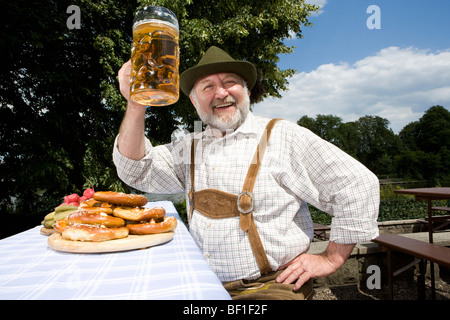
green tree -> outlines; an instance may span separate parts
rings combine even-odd
[[[307,17],[317,8],[297,0],[196,1],[190,0],[153,1],[85,0],[43,0],[37,1],[17,0],[1,2],[2,25],[0,40],[0,50],[4,53],[0,73],[0,115],[2,120],[0,156],[1,194],[0,203],[2,214],[9,210],[14,196],[18,212],[42,215],[49,210],[49,204],[56,205],[65,194],[79,191],[92,182],[97,189],[129,190],[117,177],[111,158],[111,148],[125,109],[125,102],[118,90],[117,71],[130,56],[132,18],[138,7],[153,4],[165,6],[174,11],[180,22],[181,71],[194,65],[210,45],[218,45],[237,58],[254,62],[261,72],[267,96],[277,96],[287,87],[288,79],[295,71],[277,68],[278,55],[293,51],[282,43],[292,32],[301,37],[301,27],[310,25]],[[197,116],[187,97],[182,96],[177,104],[164,108],[147,108],[147,133],[154,144],[170,142],[171,134],[178,125],[182,124],[189,130]],[[71,13],[66,12],[69,5],[78,5],[81,11],[81,29],[68,29],[66,23]],[[37,195],[39,190],[45,191],[43,196]]]
[[[288,79],[297,71],[293,69],[281,70],[277,67],[280,54],[288,54],[293,52],[294,47],[289,47],[284,44],[283,40],[290,37],[293,32],[298,38],[302,38],[302,26],[311,26],[308,18],[312,11],[316,11],[318,7],[307,4],[302,0],[267,0],[221,1],[217,0],[203,1],[181,0],[174,1],[170,0],[141,0],[139,5],[160,5],[171,9],[178,17],[180,24],[180,47],[181,53],[180,70],[182,71],[195,65],[210,46],[215,45],[222,48],[235,58],[250,61],[255,64],[261,74],[261,79],[266,92],[265,97],[269,96],[280,97],[280,92],[287,89]],[[176,114],[189,131],[193,131],[193,124],[197,116],[188,98],[182,95],[179,102],[174,107]]]
[[[342,139],[343,139],[340,131],[342,124],[342,119],[339,117],[331,115],[317,115],[315,120],[307,116],[304,116],[297,121],[297,125],[298,124],[309,129],[325,140],[332,143],[341,148],[343,147]]]
[[[417,148],[416,141],[416,137],[417,127],[419,122],[417,120],[406,125],[399,133],[399,138],[402,144],[402,148],[408,148],[412,150],[418,149]]]
[[[79,192],[89,183],[85,176],[98,188],[123,188],[112,167],[111,146],[122,116],[124,103],[122,99],[113,100],[111,92],[117,90],[110,85],[115,81],[117,69],[124,61],[119,57],[129,53],[129,27],[136,4],[131,1],[124,4],[117,1],[77,1],[59,0],[31,1],[1,1],[0,11],[3,16],[0,40],[0,48],[3,53],[0,76],[0,116],[2,120],[0,131],[1,142],[0,153],[0,207],[2,218],[7,212],[18,211],[26,225],[27,217],[40,217],[62,201],[62,197],[68,193]],[[70,30],[65,23],[68,18],[67,8],[73,4],[81,7],[81,28]],[[15,207],[11,206],[15,198]]]
[[[341,144],[342,146],[341,148],[350,155],[357,159],[357,155],[359,142],[359,138],[358,127],[356,122],[348,122],[342,124],[339,130],[342,138]]]
[[[389,127],[389,120],[377,116],[363,116],[357,120],[357,125],[359,136],[357,154],[358,159],[370,169],[379,174],[389,174],[389,169],[393,169],[394,156],[398,153],[399,146],[399,142],[398,138]]]
[[[306,128],[312,131],[317,134],[316,130],[315,132],[315,127],[316,123],[315,119],[310,117],[306,115],[305,115],[301,117],[297,122],[298,125]]]
[[[416,139],[417,148],[426,152],[435,153],[439,153],[443,147],[450,148],[450,112],[442,106],[433,106],[426,111],[419,121],[416,129],[416,133],[417,141]]]
[[[360,161],[370,169],[379,174],[387,174],[395,171],[394,161],[394,157],[398,152],[399,146],[399,142],[398,138],[389,127],[389,120],[376,116],[364,116],[354,122],[343,123],[341,118],[331,115],[317,115],[315,120],[305,115],[296,122],[296,123],[309,129],[322,138],[332,143]]]
[[[399,134],[399,138],[402,142],[403,148],[401,152],[396,158],[396,163],[397,169],[404,177],[432,180],[445,180],[450,178],[450,162],[449,158],[450,142],[450,112],[442,106],[434,106],[429,108],[419,120],[405,126]]]

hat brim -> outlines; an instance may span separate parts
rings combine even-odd
[[[206,76],[211,74],[222,73],[234,73],[242,77],[246,81],[248,89],[251,90],[256,82],[257,76],[257,72],[255,67],[252,63],[244,61],[228,61],[224,62],[220,62],[207,64],[193,67],[183,72],[180,76],[180,88],[184,94],[189,95],[196,81]]]

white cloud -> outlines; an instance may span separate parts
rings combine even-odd
[[[318,114],[330,114],[341,117],[344,122],[353,121],[364,115],[380,116],[389,120],[391,127],[396,134],[408,123],[418,120],[428,108],[434,105],[441,105],[449,109],[450,103],[450,50],[435,53],[410,47],[406,48],[390,47],[379,51],[376,55],[367,57],[351,65],[345,63],[337,64],[325,64],[308,73],[303,72],[295,75],[289,82],[289,91],[282,93],[284,97],[280,99],[270,98],[253,107],[255,114],[268,117],[283,117],[291,121],[295,122],[304,115],[314,117]]]

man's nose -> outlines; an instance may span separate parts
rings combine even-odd
[[[216,99],[220,99],[222,100],[228,96],[229,94],[229,93],[224,87],[220,86],[219,86],[216,91],[215,97]]]

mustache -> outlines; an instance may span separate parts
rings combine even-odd
[[[223,99],[218,100],[218,99],[212,101],[210,105],[211,108],[216,108],[222,106],[232,104],[236,104],[237,106],[237,99],[231,96],[229,96],[224,99],[222,100]]]

